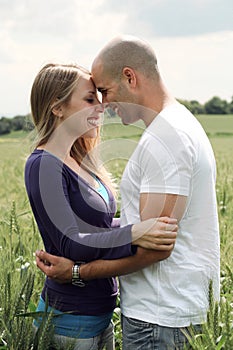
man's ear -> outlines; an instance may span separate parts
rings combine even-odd
[[[133,69],[129,67],[124,67],[122,72],[123,76],[130,86],[134,88],[135,87],[136,87],[137,80],[136,75]]]

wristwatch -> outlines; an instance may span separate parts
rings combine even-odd
[[[84,262],[78,261],[76,262],[75,262],[72,268],[72,284],[79,287],[85,287],[86,283],[81,279],[80,272],[80,266],[86,263]]]

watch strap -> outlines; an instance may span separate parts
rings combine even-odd
[[[75,262],[72,268],[72,284],[79,287],[85,287],[86,283],[81,279],[80,272],[80,266],[84,264],[85,264],[85,262],[81,262],[77,261],[78,262]]]

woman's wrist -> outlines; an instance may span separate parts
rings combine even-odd
[[[155,220],[156,219],[148,219],[144,221],[142,221],[132,225],[131,231],[132,241],[133,244],[137,244],[140,240],[144,234],[148,232],[152,226]]]

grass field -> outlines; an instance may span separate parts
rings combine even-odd
[[[17,317],[19,313],[34,312],[44,278],[42,274],[37,270],[34,261],[34,251],[42,246],[41,240],[33,221],[24,186],[23,172],[26,158],[30,151],[30,138],[26,132],[16,132],[11,134],[0,137],[0,265],[0,349],[23,350],[30,350],[32,335],[30,317]],[[204,336],[198,338],[193,341],[192,348],[197,350],[204,349],[216,349],[233,350],[233,344],[233,238],[233,163],[232,159],[233,149],[233,116],[210,116],[205,115],[197,117],[208,135],[216,156],[217,166],[217,183],[216,187],[218,203],[220,231],[221,235],[221,293],[222,297],[220,305],[212,305],[208,323],[204,329]],[[108,120],[102,131],[102,136],[106,151],[112,153],[105,158],[113,160],[106,162],[110,170],[119,181],[129,153],[133,150],[144,128],[141,123],[131,126],[123,126],[116,118]],[[119,317],[115,314],[117,349],[120,349],[120,334]],[[36,349],[46,349],[46,335],[47,325],[45,325],[44,334]]]

